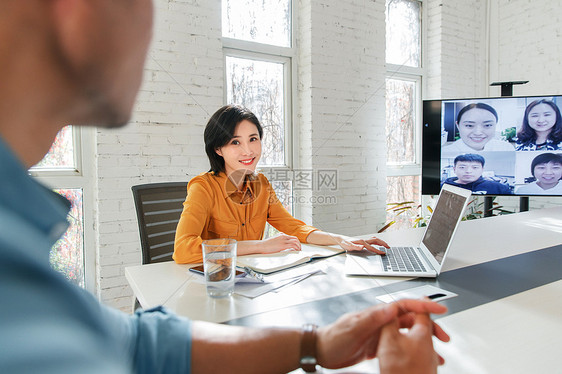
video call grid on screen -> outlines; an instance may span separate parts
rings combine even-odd
[[[547,142],[546,146],[538,147],[532,143],[526,144],[518,141],[517,135],[521,131],[527,105],[534,109],[530,116],[536,116],[535,112],[549,112],[553,115],[551,131],[562,131],[562,119],[559,114],[562,103],[562,96],[532,96],[528,97],[513,97],[424,101],[424,150],[422,180],[422,194],[438,194],[436,179],[439,179],[439,188],[443,183],[448,183],[472,190],[472,194],[493,195],[511,195],[530,196],[539,195],[562,196],[562,180],[557,167],[549,171],[553,175],[547,175],[549,184],[546,189],[540,188],[537,168],[534,176],[531,167],[534,159],[541,154],[549,154],[536,160],[549,160],[549,167],[562,159],[562,142]],[[474,108],[464,111],[460,119],[460,126],[456,124],[460,110],[472,104]],[[550,126],[548,120],[541,119],[541,129]],[[538,99],[550,102],[539,106],[535,104]],[[552,189],[552,178],[558,178],[558,184]],[[467,160],[455,162],[458,155]],[[479,159],[484,161],[484,167],[479,166]],[[466,171],[469,167],[474,170]]]

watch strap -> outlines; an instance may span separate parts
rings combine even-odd
[[[317,328],[317,325],[311,324],[305,324],[302,328],[303,333],[301,341],[301,346],[300,363],[301,367],[305,372],[310,373],[316,372],[317,359],[316,356],[316,346],[317,336],[316,332]]]

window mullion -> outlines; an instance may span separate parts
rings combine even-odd
[[[295,52],[294,48],[286,47],[281,47],[247,41],[239,40],[223,37],[222,40],[222,44],[224,49],[228,49],[239,50],[248,52],[252,52],[269,55],[275,56],[288,57],[293,57]]]

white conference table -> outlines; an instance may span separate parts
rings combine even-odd
[[[557,359],[562,331],[562,281],[554,281],[547,284],[484,303],[442,317],[437,321],[452,335],[452,341],[446,344],[436,343],[437,348],[447,361],[440,371],[449,373],[548,372],[561,372]],[[236,295],[226,299],[212,299],[206,295],[205,287],[198,276],[188,271],[189,265],[180,265],[170,262],[129,267],[125,269],[126,277],[142,307],[147,308],[158,305],[164,305],[179,314],[193,319],[217,322],[245,319],[244,324],[252,324],[255,316],[256,325],[288,325],[292,320],[268,318],[274,314],[294,309],[318,308],[324,300],[329,303],[354,293],[372,289],[388,291],[399,282],[406,282],[409,278],[347,276],[343,273],[344,254],[321,261],[326,267],[326,274],[312,276],[297,284],[251,299]],[[562,244],[562,207],[546,209],[462,222],[455,237],[442,272],[453,271],[537,250]],[[385,233],[376,235],[392,245],[411,245],[419,242],[424,229],[412,229]],[[378,363],[374,360],[339,372],[352,373],[378,373]],[[354,310],[354,305],[346,305],[347,310]]]

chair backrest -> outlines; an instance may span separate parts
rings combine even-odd
[[[180,216],[183,209],[183,202],[185,201],[187,190],[187,182],[167,182],[131,186],[136,209],[142,250],[142,264],[158,262],[171,261],[174,248],[175,233]]]

